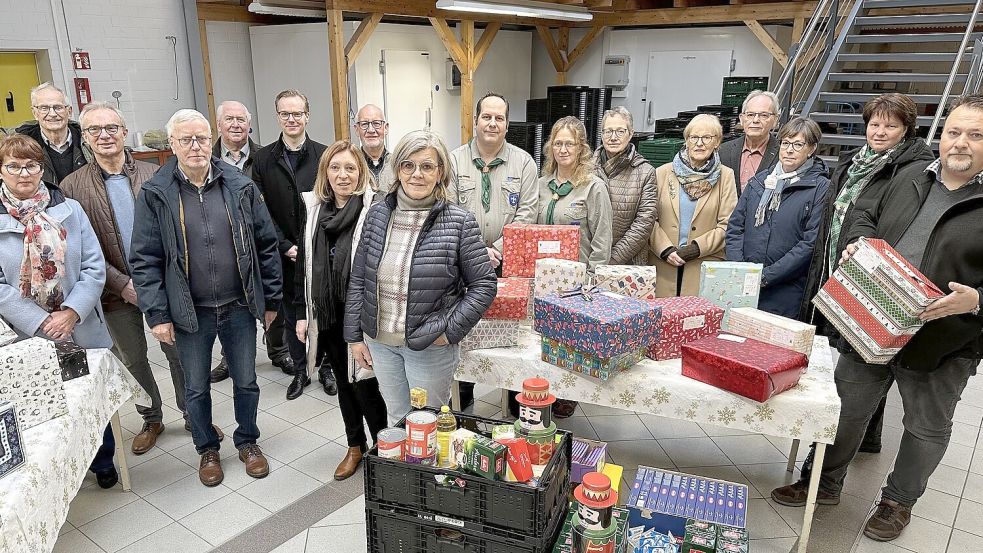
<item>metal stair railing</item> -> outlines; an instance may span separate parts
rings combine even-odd
[[[944,114],[958,70],[976,25],[977,17],[983,4],[983,0],[976,0],[974,8],[968,23],[940,99],[936,113],[926,139],[926,143],[931,146],[937,129]],[[968,94],[976,92],[980,89],[981,72],[983,72],[983,47],[980,39],[976,39],[973,48],[973,55],[970,68],[963,89],[963,94]]]
[[[773,90],[779,98],[782,111],[782,122],[785,122],[795,114],[808,114],[811,110],[831,68],[863,4],[863,0],[820,0],[799,42],[792,46],[789,61]]]

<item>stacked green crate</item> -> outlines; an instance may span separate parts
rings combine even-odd
[[[650,162],[655,167],[671,162],[676,154],[681,148],[684,141],[679,138],[657,138],[659,139],[641,141],[638,145],[638,152]]]
[[[727,106],[741,106],[749,93],[753,90],[767,90],[769,77],[723,77],[721,104]]]

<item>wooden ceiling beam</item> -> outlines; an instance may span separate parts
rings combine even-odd
[[[566,66],[565,53],[561,54],[550,29],[545,26],[537,26],[536,29],[547,50],[547,51],[557,73],[564,73]]]
[[[469,56],[464,50],[460,42],[449,27],[445,19],[441,18],[428,18],[451,57],[462,73],[468,69],[469,61]]]
[[[673,8],[636,10],[628,12],[594,12],[594,21],[574,26],[659,26],[701,24],[740,24],[747,19],[759,22],[792,21],[796,18],[810,18],[815,9],[816,2],[811,0],[803,2],[782,2],[751,4],[708,6],[693,8]]]
[[[489,49],[494,39],[501,27],[501,23],[497,22],[492,22],[486,26],[475,48],[472,60],[475,70],[480,65],[485,55]]]
[[[344,11],[364,14],[369,13],[381,13],[391,15],[449,20],[460,20],[467,17],[477,23],[490,22],[497,22],[509,24],[530,26],[539,25],[566,26],[575,26],[570,22],[558,22],[554,20],[502,15],[470,13],[436,9],[434,0],[401,0],[397,1],[389,0],[325,0],[335,9],[340,9]]]
[[[745,20],[744,23],[751,31],[756,36],[759,41],[783,67],[787,67],[789,62],[788,55],[777,43],[774,39],[757,21],[751,20]]]
[[[602,32],[604,27],[600,26],[594,26],[578,43],[574,50],[569,55],[567,61],[566,69],[569,70],[589,47],[596,38]]]
[[[357,58],[360,52],[364,47],[375,29],[382,20],[383,14],[378,13],[368,15],[364,18],[348,42],[345,48],[345,55],[350,66]]]
[[[278,19],[271,16],[255,14],[248,11],[246,7],[241,5],[223,4],[199,1],[196,6],[198,15],[198,19],[208,21],[240,22],[251,23],[260,23],[267,24],[276,22]]]
[[[335,140],[346,140],[350,138],[349,103],[349,83],[348,79],[349,65],[345,55],[344,24],[343,15],[340,10],[329,9],[327,15],[327,23],[330,70],[330,83],[333,100],[332,107]]]

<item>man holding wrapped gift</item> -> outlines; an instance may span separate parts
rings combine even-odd
[[[940,144],[940,159],[926,165],[916,163],[898,172],[896,183],[878,204],[862,211],[848,232],[847,247],[841,258],[848,259],[857,250],[856,239],[867,237],[884,239],[930,280],[952,292],[923,311],[924,325],[888,365],[865,364],[846,345],[838,344],[841,354],[834,376],[842,403],[837,439],[827,452],[820,483],[818,503],[837,505],[849,464],[859,449],[869,419],[896,380],[905,407],[904,432],[895,465],[878,506],[865,525],[865,535],[883,542],[897,538],[910,521],[913,504],[922,496],[950,441],[953,413],[970,376],[975,374],[983,352],[983,318],[979,314],[983,283],[983,246],[980,241],[966,238],[983,234],[983,95],[977,94],[961,98],[946,120]],[[807,484],[805,480],[773,490],[772,497],[778,503],[794,506],[805,505]]]

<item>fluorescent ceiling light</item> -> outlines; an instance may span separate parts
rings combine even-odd
[[[258,1],[253,1],[248,6],[248,11],[257,14],[266,15],[287,16],[323,19],[327,17],[327,12],[323,9],[313,9],[306,7],[287,7],[283,4],[291,4],[283,2],[276,2],[281,5],[269,5],[275,2],[270,2],[265,4]],[[292,5],[302,6],[306,4],[298,2]],[[320,5],[324,5],[321,1]]]
[[[460,11],[484,14],[509,15],[527,17],[573,21],[591,21],[593,16],[586,8],[566,5],[532,1],[515,1],[509,2],[494,0],[437,0],[436,8],[445,10]]]

